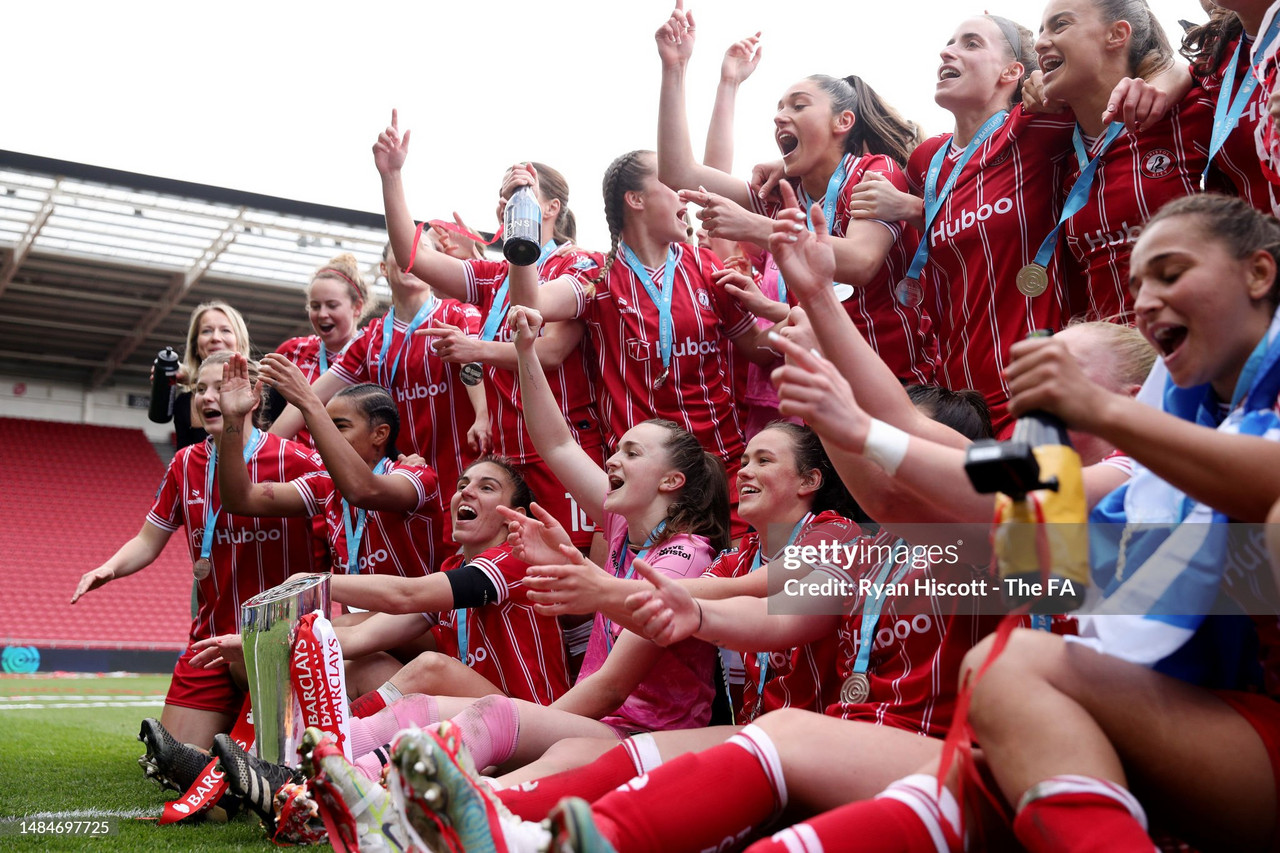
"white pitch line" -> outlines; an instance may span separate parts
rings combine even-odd
[[[0,711],[11,710],[37,710],[83,708],[136,708],[143,707],[152,708],[163,705],[163,699],[154,700],[123,702],[62,703],[47,703],[13,704],[7,705],[0,702]]]
[[[128,818],[156,817],[156,809],[106,810],[83,809],[57,812],[46,811],[11,817],[0,817],[0,822],[14,822],[36,820],[88,819],[109,817]]]
[[[136,695],[128,694],[86,695],[51,694],[35,694],[33,695],[15,695],[4,697],[0,696],[0,704],[8,702],[75,701],[95,701],[140,700],[164,700],[164,694],[142,694]]]

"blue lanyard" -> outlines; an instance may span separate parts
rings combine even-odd
[[[1124,127],[1122,123],[1112,122],[1107,129],[1096,156],[1090,160],[1084,146],[1079,126],[1074,129],[1073,139],[1077,160],[1081,167],[1081,171],[1070,191],[1057,224],[1045,239],[1036,254],[1034,262],[1042,267],[1047,267],[1056,245],[1058,234],[1063,224],[1084,206],[1089,196],[1101,160],[1107,150]]]
[[[823,208],[829,234],[834,226],[836,209],[841,187],[847,178],[853,155],[846,155],[830,178],[823,199]],[[806,223],[809,230],[813,231],[811,212],[812,202],[801,184],[800,193],[806,216]],[[787,287],[780,269],[777,278],[778,301],[783,304],[787,304]]]
[[[663,519],[648,535],[638,552],[627,562],[625,574],[620,574],[623,570],[623,563],[629,554],[629,549],[624,538],[619,551],[612,558],[614,576],[627,580],[632,579],[635,571],[634,559],[640,559],[644,557],[652,546],[654,541],[665,528],[667,520]],[[612,623],[608,618],[602,616],[604,627],[604,638],[609,650],[613,646]]]
[[[676,259],[676,249],[674,244],[669,246],[665,262],[660,291],[655,288],[647,270],[629,246],[624,243],[620,247],[625,263],[638,278],[659,312],[659,343],[664,375],[669,369],[674,335],[672,315],[672,305]]]
[[[217,443],[212,443],[205,483],[204,527],[201,548],[201,557],[206,559],[210,558],[214,527],[222,509],[220,503],[215,510],[212,492],[217,461]],[[243,458],[246,466],[265,441],[265,437],[257,428],[253,428],[243,450]]]
[[[440,303],[433,295],[420,308],[408,325],[402,344],[387,373],[387,357],[394,332],[395,318],[394,307],[390,308],[383,319],[382,342],[378,366],[380,383],[384,388],[391,389],[402,355],[406,354],[414,332],[430,318]]]
[[[858,654],[854,666],[854,673],[864,674],[867,670],[880,615],[885,600],[889,598],[889,594],[883,594],[873,597],[867,597],[864,601]],[[894,559],[898,546],[904,544],[903,539],[897,539],[890,550],[890,555],[885,561],[875,582],[878,585],[883,585],[893,569]],[[907,561],[900,567],[890,583],[897,584],[910,570],[911,562]]]
[[[319,354],[318,358],[319,362],[319,369],[321,374],[327,372],[328,368],[328,361],[326,347],[322,339],[319,348]]]
[[[763,699],[763,693],[767,677],[769,653],[765,652],[756,652],[756,660],[759,671],[756,702],[756,714],[757,716]],[[797,522],[792,531],[784,549],[793,545],[800,531],[813,517],[812,513],[808,513]],[[753,573],[761,567],[762,561],[762,542],[758,542],[758,546],[748,573]]]
[[[486,341],[491,341],[495,339],[498,330],[507,315],[509,307],[508,295],[510,280],[509,271],[495,295],[479,339]],[[558,247],[554,240],[550,240],[542,246],[540,256],[537,262],[539,274],[544,263]]]
[[[928,258],[930,246],[928,235],[932,224],[949,196],[960,174],[977,150],[1005,122],[1008,112],[1001,110],[989,117],[966,146],[941,190],[937,190],[937,183],[954,135],[940,146],[931,161],[926,176],[924,188],[925,215],[924,220],[924,236],[920,241],[905,278],[918,281]]]
[[[363,535],[367,520],[367,511],[363,508],[356,508],[355,515],[357,519],[353,529],[351,521],[352,512],[347,500],[343,498],[341,502],[345,536],[347,547],[346,574],[359,574],[359,554]],[[372,472],[376,475],[383,475],[389,466],[389,460],[385,457],[378,462]]]
[[[1214,118],[1206,166],[1201,178],[1201,191],[1205,189],[1212,161],[1236,126],[1259,81],[1251,65],[1250,71],[1241,82],[1239,89],[1233,95],[1239,59],[1245,40],[1243,34],[1238,42],[1228,67],[1224,72],[1215,107]],[[1258,52],[1264,52],[1280,30],[1280,16],[1276,16],[1257,43]]]

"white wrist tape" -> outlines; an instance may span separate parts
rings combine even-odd
[[[863,452],[864,457],[880,466],[890,476],[894,475],[906,455],[909,442],[909,434],[885,422],[872,418],[870,424]]]

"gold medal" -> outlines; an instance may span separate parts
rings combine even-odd
[[[870,684],[869,679],[865,673],[855,672],[846,678],[840,689],[840,701],[847,705],[856,705],[864,703],[868,699],[870,691]]]
[[[1016,279],[1017,288],[1023,295],[1033,298],[1041,295],[1047,290],[1049,281],[1046,268],[1037,263],[1030,263],[1021,268],[1018,273]]]
[[[660,388],[664,385],[668,378],[670,373],[669,368],[664,368],[664,369],[654,382],[653,387],[655,390]]]
[[[923,290],[919,280],[908,277],[904,277],[895,288],[894,295],[899,304],[905,307],[912,308],[918,307],[923,302]]]
[[[474,362],[463,364],[460,373],[460,378],[463,383],[468,386],[473,387],[477,385],[482,381],[483,375],[483,369],[480,363]]]
[[[212,568],[211,561],[205,557],[200,557],[193,563],[193,574],[196,580],[200,581],[209,577]]]

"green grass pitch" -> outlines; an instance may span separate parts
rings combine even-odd
[[[157,825],[164,802],[177,796],[144,777],[136,759],[145,751],[136,738],[142,718],[159,715],[169,676],[112,677],[0,676],[0,823],[37,815],[83,821],[110,818],[119,826],[115,836],[77,838],[46,835],[20,835],[14,824],[0,826],[0,850],[123,850],[226,851],[271,848],[257,816],[243,815],[226,824]]]

